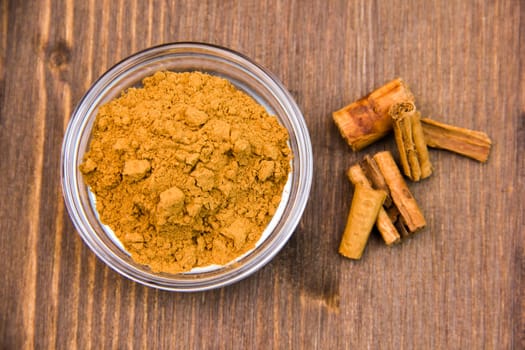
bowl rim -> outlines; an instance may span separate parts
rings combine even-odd
[[[109,267],[118,273],[140,284],[163,290],[188,292],[201,291],[224,287],[247,277],[266,265],[284,246],[295,231],[308,201],[313,178],[313,157],[311,141],[305,119],[295,100],[281,82],[273,73],[243,54],[222,46],[202,42],[180,41],[153,46],[136,52],[126,57],[110,67],[92,84],[80,99],[72,113],[64,135],[61,153],[61,175],[62,193],[69,216],[77,232],[91,251]],[[277,88],[279,94],[284,96],[285,100],[278,99],[279,103],[286,103],[287,107],[286,114],[294,129],[294,133],[297,140],[302,139],[302,143],[297,141],[298,147],[302,150],[300,175],[298,200],[293,203],[296,214],[287,218],[288,230],[280,233],[279,238],[271,249],[267,249],[260,252],[257,260],[246,269],[241,269],[239,273],[222,275],[198,280],[178,280],[155,278],[163,280],[166,284],[153,281],[136,276],[120,266],[116,266],[114,261],[99,250],[100,247],[115,259],[121,261],[120,257],[116,255],[102,242],[93,228],[78,217],[83,211],[83,205],[75,195],[77,186],[73,186],[68,179],[77,184],[77,166],[75,162],[68,162],[70,152],[76,160],[79,147],[80,135],[76,135],[78,129],[77,124],[85,123],[93,113],[89,110],[94,107],[86,104],[98,96],[107,89],[111,89],[111,82],[144,62],[149,61],[144,56],[165,52],[176,50],[202,50],[202,53],[222,54],[222,59],[226,60],[228,64],[240,64],[232,61],[232,57],[249,67],[249,74],[261,75],[272,83],[271,88],[263,83],[264,88],[272,92]],[[138,272],[142,273],[146,272],[133,267]],[[139,58],[145,58],[142,62]]]

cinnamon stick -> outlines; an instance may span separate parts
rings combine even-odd
[[[448,150],[471,158],[481,162],[486,162],[489,155],[492,143],[488,135],[483,132],[467,129],[438,122],[429,118],[422,118],[421,121],[425,139],[428,146],[430,147]]]
[[[400,236],[390,218],[383,207],[381,207],[377,216],[375,224],[376,227],[380,233],[385,243],[389,246],[400,241]],[[368,188],[373,188],[371,183],[365,174],[362,168],[359,164],[355,164],[349,168],[347,172],[347,176],[354,186],[360,185],[364,186]]]
[[[417,181],[429,177],[432,173],[432,166],[429,158],[428,151],[420,120],[419,113],[412,102],[402,102],[394,105],[390,108],[389,113],[393,121],[393,128],[403,170],[406,176],[413,181]]]
[[[414,97],[406,84],[399,77],[389,82],[356,101],[334,112],[333,113],[333,119],[343,137],[355,152],[360,150],[372,143],[388,134],[392,128],[392,120],[388,113],[390,107],[394,104],[405,101],[414,102]]]
[[[355,185],[354,194],[348,217],[346,226],[344,231],[339,249],[339,253],[348,258],[355,259],[360,259],[366,246],[370,234],[386,195],[383,191],[376,190],[360,184]]]
[[[384,207],[389,208],[392,206],[392,201],[388,187],[382,174],[373,158],[366,154],[360,164],[367,178],[371,183],[373,188],[383,190],[387,195],[384,203]]]
[[[411,234],[426,226],[426,222],[422,213],[404,180],[398,167],[389,151],[385,151],[375,154],[373,157],[379,168],[391,193],[392,199],[399,212],[400,217],[398,220],[406,229]]]

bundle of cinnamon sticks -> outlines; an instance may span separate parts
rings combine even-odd
[[[414,95],[403,81],[399,78],[389,82],[362,98],[334,112],[333,119],[343,137],[354,151],[358,151],[387,135],[393,131],[403,174],[415,183],[432,175],[433,169],[429,156],[428,147],[447,150],[483,162],[487,161],[491,146],[491,140],[485,133],[442,123],[428,118],[421,118],[420,112],[416,110]],[[392,155],[388,150],[371,156],[365,156],[361,162],[350,167],[347,172],[348,179],[355,187],[354,195],[339,250],[342,255],[352,259],[360,259],[374,225],[389,246],[400,241],[425,227],[426,221],[415,199],[411,193]]]

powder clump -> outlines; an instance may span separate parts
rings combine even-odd
[[[224,79],[199,72],[158,72],[142,81],[142,87],[127,89],[121,96],[100,107],[93,129],[89,148],[79,168],[96,199],[96,205],[101,221],[111,228],[135,261],[148,266],[155,272],[177,273],[190,270],[194,267],[227,263],[253,248],[276,210],[290,171],[291,152],[287,144],[288,134],[285,128],[258,103]]]

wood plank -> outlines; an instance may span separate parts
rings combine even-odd
[[[493,348],[516,349],[525,348],[525,220],[524,215],[525,139],[525,4],[517,0],[479,2],[394,0],[387,3],[371,1],[284,1],[202,2],[64,0],[31,2],[0,0],[0,199],[0,276],[0,348],[218,348]],[[92,83],[112,65],[136,51],[165,42],[192,40],[210,42],[240,51],[277,74],[302,108],[311,134],[314,153],[314,180],[309,203],[295,234],[274,260],[248,279],[219,290],[186,294],[165,292],[141,286],[117,274],[96,258],[76,233],[62,202],[60,183],[60,148],[65,129],[73,108]],[[367,154],[396,147],[390,137],[354,154],[340,136],[331,119],[331,113],[398,75],[410,85],[422,114],[444,122],[487,132],[495,143],[486,165],[442,151],[430,151],[436,173],[422,183],[408,183],[427,218],[428,227],[414,238],[392,248],[385,247],[378,235],[373,234],[361,262],[349,261],[336,254],[353,191],[344,174],[346,168]]]

